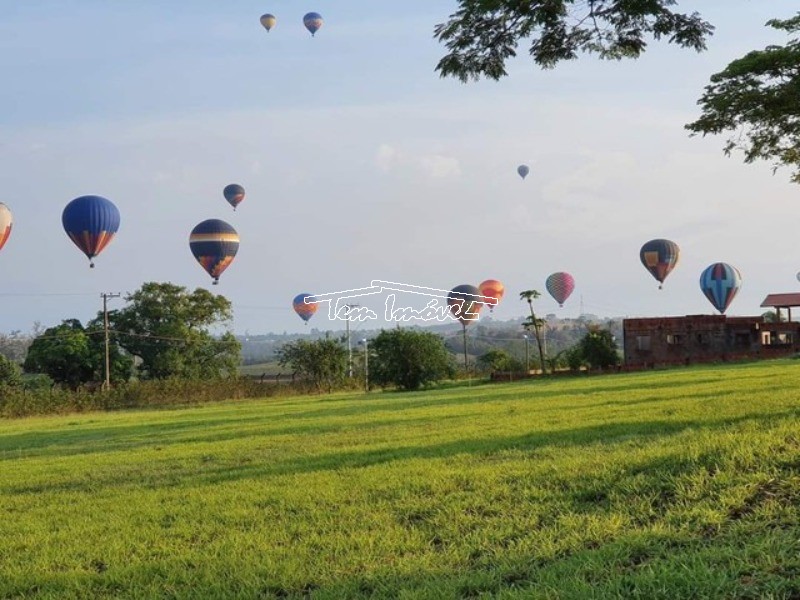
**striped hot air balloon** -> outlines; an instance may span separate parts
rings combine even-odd
[[[207,273],[214,279],[213,284],[218,284],[221,275],[231,264],[238,251],[240,240],[238,234],[232,226],[220,219],[210,219],[202,222],[195,227],[190,234],[189,243],[192,254]]]
[[[93,259],[100,254],[111,241],[119,229],[120,221],[120,213],[116,206],[109,200],[103,197],[94,195],[89,195],[76,198],[67,205],[62,214],[62,224],[68,236],[90,261],[90,267],[94,267]]]
[[[563,303],[567,300],[574,290],[575,285],[574,278],[569,273],[563,272],[557,272],[550,275],[546,281],[546,288],[550,294],[558,303],[560,307],[563,307]]]
[[[4,204],[0,202],[0,250],[5,245],[10,235],[13,224],[13,216],[9,208]]]

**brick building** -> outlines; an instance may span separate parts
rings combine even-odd
[[[789,321],[766,321],[762,316],[746,317],[727,317],[723,315],[692,315],[680,317],[641,318],[623,320],[623,345],[625,366],[631,368],[638,368],[743,359],[771,358],[790,355],[800,351],[800,323],[791,321],[791,307],[800,306],[800,294],[772,294],[767,297],[761,306],[775,309],[778,319],[782,319],[781,309],[787,310]]]

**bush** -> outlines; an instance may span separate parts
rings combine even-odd
[[[525,370],[525,365],[519,360],[515,358],[505,351],[494,349],[485,353],[478,358],[478,364],[482,369],[490,371],[499,371],[520,372]]]
[[[604,369],[619,364],[620,359],[615,340],[610,330],[594,327],[585,335],[579,344],[584,361],[593,368]]]
[[[414,390],[448,377],[452,377],[455,371],[451,357],[441,337],[431,333],[406,329],[395,329],[381,332],[370,345],[375,354],[370,364],[370,379],[380,386],[394,385],[404,390]]]
[[[0,355],[0,386],[18,386],[21,382],[21,370],[18,365],[3,355]]]

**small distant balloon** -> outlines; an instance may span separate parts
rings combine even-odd
[[[229,184],[223,189],[223,194],[228,203],[232,205],[235,212],[237,206],[245,199],[245,190],[240,184]]]
[[[190,249],[195,258],[207,273],[214,279],[213,284],[217,285],[222,274],[231,264],[238,251],[240,240],[239,235],[231,225],[219,219],[209,219],[198,224],[191,232],[189,241]]]
[[[647,242],[640,248],[640,260],[644,266],[659,283],[659,289],[662,289],[664,281],[677,264],[679,259],[680,251],[679,247],[675,242],[664,239],[655,239]]]
[[[719,262],[711,265],[702,272],[700,279],[700,287],[706,297],[721,314],[724,314],[741,287],[742,281],[739,271],[734,267],[726,263]]]
[[[796,276],[797,280],[800,281],[800,272],[798,272]]]
[[[277,20],[275,16],[271,14],[267,13],[260,17],[260,23],[266,30],[268,33],[276,24]]]
[[[557,272],[550,275],[546,281],[546,288],[550,294],[558,303],[560,307],[563,307],[563,303],[567,300],[574,290],[575,285],[574,278],[569,273],[563,272]]]
[[[498,304],[504,294],[504,286],[500,281],[492,279],[488,279],[479,284],[478,289],[481,295],[495,299]],[[493,312],[494,305],[489,305],[490,312]]]
[[[315,297],[311,294],[305,293],[301,293],[294,298],[292,304],[295,311],[300,317],[302,319],[307,323],[312,316],[314,315],[318,308],[318,304]]]
[[[478,288],[472,285],[464,284],[455,287],[449,293],[447,297],[447,303],[451,313],[465,328],[470,322],[478,320],[478,314],[483,305],[480,299],[481,294]]]
[[[519,166],[518,165],[517,171],[520,177],[524,180],[528,175],[530,171],[530,167],[524,164],[523,164]]]
[[[0,250],[5,245],[10,235],[13,224],[13,216],[9,208],[4,203],[0,203]]]
[[[314,12],[310,12],[303,16],[303,22],[307,30],[314,36],[317,31],[321,28],[323,24],[323,20],[322,16],[318,13]]]
[[[62,213],[62,224],[65,231],[74,244],[86,255],[90,262],[90,267],[94,268],[93,258],[99,255],[111,241],[118,230],[120,223],[120,213],[116,206],[109,200],[103,197],[94,195],[89,195],[76,198],[67,204]]]

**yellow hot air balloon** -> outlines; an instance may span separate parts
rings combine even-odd
[[[268,33],[276,24],[277,20],[275,16],[271,14],[267,13],[260,17],[260,23],[266,30]]]

